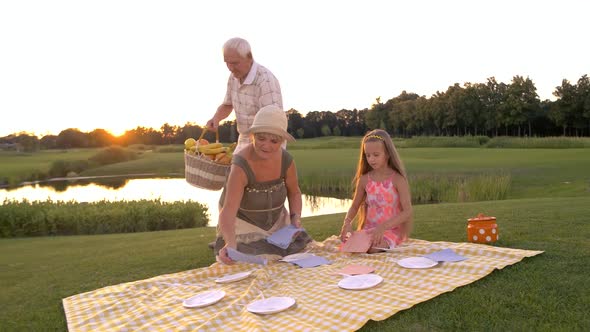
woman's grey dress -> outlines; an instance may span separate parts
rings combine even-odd
[[[285,182],[285,175],[292,161],[292,156],[286,151],[282,149],[281,172],[280,178],[271,181],[257,182],[254,174],[246,160],[237,154],[233,156],[232,163],[242,168],[248,179],[236,218],[236,228],[237,250],[243,253],[256,255],[267,254],[284,256],[299,252],[313,239],[305,232],[299,233],[288,248],[282,249],[265,241],[268,236],[290,223],[289,213],[285,207],[285,202],[287,198],[287,190]],[[225,244],[218,227],[218,232],[214,250],[216,256]],[[226,188],[224,187],[220,200],[220,206],[223,205]]]

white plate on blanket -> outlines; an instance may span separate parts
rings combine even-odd
[[[302,259],[307,258],[314,256],[312,253],[295,253],[297,254],[293,254],[286,256],[285,256],[279,261],[287,262],[291,262]]]
[[[429,268],[437,265],[439,263],[425,257],[407,257],[409,258],[405,258],[398,261],[397,264],[405,268],[419,269],[424,268]]]
[[[247,310],[253,313],[260,314],[270,314],[280,312],[285,310],[293,306],[296,302],[294,298],[288,297],[271,297],[269,298],[255,301],[251,303],[247,306]]]
[[[250,276],[253,271],[245,271],[247,272],[242,272],[234,274],[226,275],[220,278],[215,279],[216,284],[217,283],[228,283],[238,281],[245,279]]]
[[[222,290],[214,290],[210,291],[205,291],[183,301],[183,306],[187,308],[195,308],[202,307],[213,304],[221,300],[225,296],[225,292]]]
[[[380,251],[388,252],[392,252],[396,250],[397,249],[399,249],[399,247],[389,248],[373,247],[370,249],[382,250]]]
[[[338,284],[338,286],[345,289],[354,290],[361,290],[370,288],[375,286],[379,284],[383,281],[382,277],[376,274],[364,274],[360,275],[355,275],[343,278]]]

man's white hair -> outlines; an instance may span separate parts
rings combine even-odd
[[[246,39],[236,37],[228,40],[224,43],[223,47],[223,51],[224,55],[227,50],[235,50],[241,57],[245,58],[247,57],[252,58],[252,54],[250,45]]]

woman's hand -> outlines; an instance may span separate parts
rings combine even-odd
[[[229,256],[227,250],[228,246],[227,244],[222,248],[221,248],[218,254],[219,261],[223,263],[223,264],[230,265],[234,264],[234,262]]]
[[[298,228],[301,228],[301,219],[300,214],[297,214],[295,213],[290,215],[290,221],[291,225],[292,225]]]

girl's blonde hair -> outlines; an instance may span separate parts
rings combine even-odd
[[[354,195],[357,195],[357,190],[364,190],[364,188],[358,188],[361,177],[367,173],[372,169],[369,164],[365,154],[365,143],[370,142],[382,142],[384,146],[385,151],[388,155],[388,166],[390,167],[396,172],[407,179],[407,178],[404,166],[390,136],[385,130],[375,129],[364,136],[361,143],[360,154],[356,173],[353,182],[355,189]],[[365,201],[366,197],[366,193],[362,192],[363,193],[358,193],[363,195],[358,214],[358,224],[357,229],[361,230],[366,218],[366,206]]]

